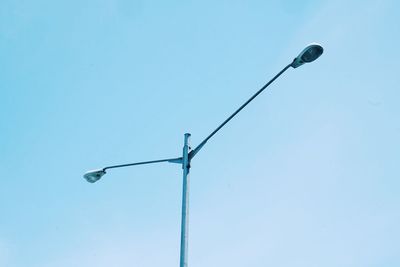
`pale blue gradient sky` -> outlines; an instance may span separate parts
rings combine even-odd
[[[196,145],[244,101],[297,55],[307,43],[318,41],[325,47],[325,53],[318,61],[295,70],[291,69],[212,139],[193,161],[191,174],[189,266],[262,266],[387,267],[400,266],[400,211],[399,180],[400,136],[399,73],[397,65],[400,60],[399,16],[400,4],[396,1],[144,1],[110,0],[93,1],[3,0],[0,5],[0,161],[1,175],[0,198],[0,267],[28,267],[178,266],[181,188],[181,170],[178,165],[164,164],[111,171],[95,185],[84,182],[82,175],[86,170],[113,164],[180,156],[184,132],[192,132],[192,145]]]

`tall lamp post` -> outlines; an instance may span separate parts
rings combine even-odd
[[[190,134],[186,133],[184,136],[184,143],[182,156],[180,157],[140,162],[125,164],[109,166],[100,169],[89,171],[83,175],[88,182],[93,183],[99,180],[109,169],[156,163],[166,162],[182,164],[183,173],[182,206],[181,229],[180,258],[180,267],[187,267],[188,251],[188,218],[189,208],[188,204],[189,190],[189,182],[190,164],[192,159],[196,155],[212,136],[213,136],[226,124],[246,106],[290,67],[296,68],[306,63],[309,63],[315,60],[323,53],[323,49],[321,45],[314,43],[312,43],[305,48],[292,62],[285,67],[260,89],[243,104],[196,147],[192,151],[190,144]]]

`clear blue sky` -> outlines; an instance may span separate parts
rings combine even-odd
[[[181,193],[181,167],[173,164],[163,164],[110,171],[99,183],[89,184],[81,177],[85,171],[107,165],[179,156],[181,152],[184,132],[191,132],[194,147],[244,101],[289,62],[310,42],[320,42],[326,51],[316,62],[287,72],[209,142],[193,161],[191,175],[190,208],[189,265],[195,267],[205,266],[388,267],[400,266],[400,169],[399,46],[400,4],[396,0],[364,1],[150,1],[108,0],[92,1],[2,0],[0,6],[0,267],[33,267],[178,266]]]

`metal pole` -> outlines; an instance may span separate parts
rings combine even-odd
[[[180,267],[187,267],[188,242],[188,225],[189,207],[188,203],[189,197],[189,181],[190,163],[189,154],[191,149],[190,146],[190,134],[186,133],[184,136],[184,143],[182,160],[183,178],[182,202],[182,207],[181,230],[181,235],[180,258]]]

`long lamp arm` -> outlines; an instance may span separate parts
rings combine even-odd
[[[285,67],[277,74],[267,83],[252,96],[243,104],[231,115],[220,125],[210,134],[194,149],[189,153],[189,158],[191,159],[196,155],[212,136],[213,136],[224,126],[234,117],[245,107],[255,98],[262,92],[272,83],[280,76],[289,68],[293,65],[291,63]]]

